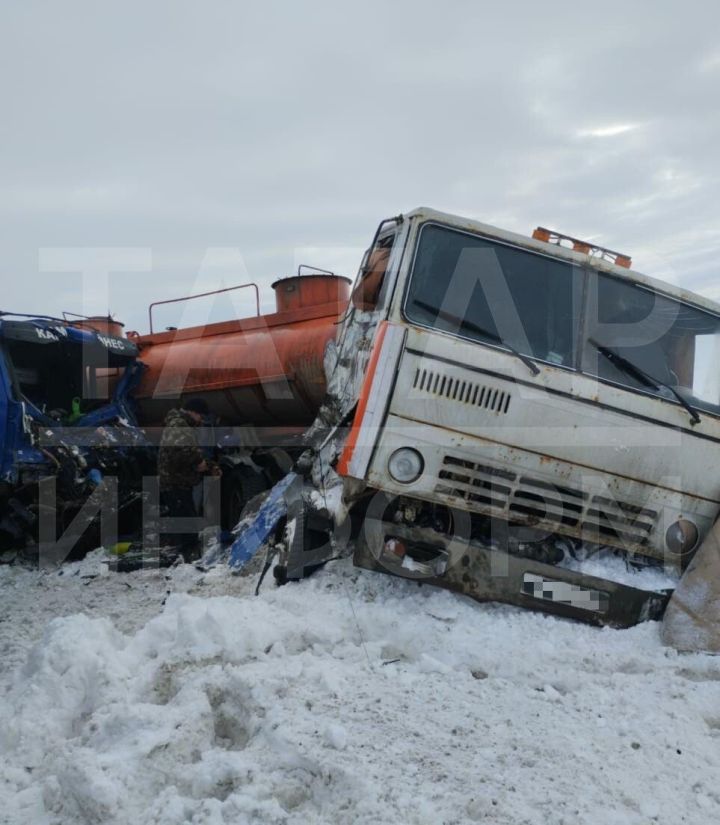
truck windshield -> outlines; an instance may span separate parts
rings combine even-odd
[[[720,409],[720,318],[706,311],[658,294],[639,284],[598,273],[595,290],[591,287],[586,326],[589,338],[583,357],[583,369],[604,379],[665,396],[678,394],[693,406],[717,413]],[[659,386],[652,389],[642,378],[642,374],[653,377]],[[623,359],[637,367],[641,374],[634,374],[623,366]],[[620,359],[603,357],[603,348],[610,348]]]
[[[568,263],[431,223],[422,228],[404,312],[409,320],[460,336],[507,348],[557,365],[574,366],[583,279],[573,277],[573,266]]]
[[[720,414],[720,316],[658,293],[641,283],[588,269],[580,269],[567,262],[437,224],[426,224],[421,230],[404,308],[405,316],[414,323],[508,350],[556,365],[576,368],[607,381],[685,405],[695,421],[694,408]]]
[[[106,405],[120,373],[132,360],[128,357],[103,350],[98,345],[94,348],[47,333],[41,328],[28,324],[5,322],[0,339],[0,353],[8,369],[16,399],[29,401],[42,413],[54,419],[66,422]],[[38,331],[49,338],[37,336]]]

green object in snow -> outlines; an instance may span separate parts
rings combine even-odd
[[[108,549],[110,554],[118,556],[123,555],[129,551],[132,546],[132,542],[118,542]]]
[[[68,423],[73,424],[82,417],[83,414],[81,408],[81,400],[78,396],[72,399],[71,413],[68,418]]]

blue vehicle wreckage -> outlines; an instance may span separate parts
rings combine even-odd
[[[110,547],[121,539],[130,541],[136,550],[117,560],[117,569],[130,569],[147,564],[169,564],[177,557],[172,526],[161,535],[157,486],[147,481],[157,476],[158,431],[141,426],[133,396],[145,370],[135,341],[89,327],[75,326],[57,318],[0,313],[0,562],[20,558],[51,566],[100,546]],[[206,430],[211,441],[204,446],[224,468],[221,490],[223,518],[213,513],[226,529],[235,525],[247,500],[271,486],[285,473],[261,451],[254,453],[263,468],[248,460],[232,429],[209,426]]]
[[[62,535],[107,475],[118,479],[117,509],[125,510],[138,499],[137,486],[143,470],[137,465],[142,456],[143,435],[138,426],[130,394],[143,373],[136,345],[130,340],[70,325],[59,319],[0,313],[0,552],[36,547],[44,515],[47,534]],[[86,538],[92,543],[96,537],[90,529]],[[89,516],[85,528],[98,520]]]

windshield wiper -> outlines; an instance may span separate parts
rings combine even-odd
[[[449,323],[457,325],[460,328],[464,327],[483,337],[488,339],[507,349],[526,365],[533,375],[539,374],[540,370],[532,360],[509,344],[496,334],[479,326],[473,322],[455,315],[422,300],[415,298],[413,303]]]
[[[644,386],[658,391],[661,387],[669,390],[689,414],[693,425],[700,423],[701,417],[695,408],[688,403],[674,387],[650,375],[637,365],[613,350],[600,344],[590,337],[587,341],[592,345],[613,365],[633,377]]]

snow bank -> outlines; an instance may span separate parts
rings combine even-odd
[[[576,823],[606,825],[709,823],[720,815],[720,661],[704,656],[681,656],[660,646],[656,624],[625,631],[599,630],[508,608],[478,605],[448,593],[354,569],[345,561],[332,564],[315,578],[277,590],[269,585],[257,599],[247,595],[252,582],[233,581],[240,597],[172,594],[159,614],[135,631],[123,633],[108,618],[71,615],[52,620],[0,695],[0,821],[51,825],[85,823],[303,823]],[[195,591],[208,589],[208,579],[199,579]],[[0,596],[9,583],[0,577]]]

